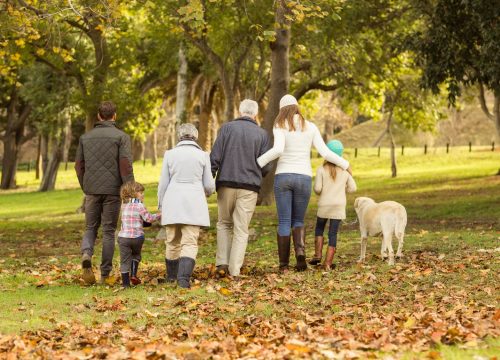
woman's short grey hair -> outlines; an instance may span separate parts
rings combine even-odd
[[[251,117],[255,117],[258,113],[258,104],[255,100],[246,99],[241,102],[239,107],[239,111],[241,115],[246,115]]]
[[[184,140],[190,139],[196,141],[198,138],[198,131],[194,125],[189,123],[185,123],[180,125],[177,127],[177,137],[179,141]]]

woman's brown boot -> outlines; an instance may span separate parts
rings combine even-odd
[[[296,260],[296,271],[303,271],[307,269],[307,266],[305,254],[305,227],[297,227],[293,229],[293,238]]]
[[[317,265],[321,263],[322,257],[322,250],[324,241],[324,237],[322,236],[316,236],[315,239],[315,254],[314,256],[309,262],[310,265]]]
[[[331,270],[335,268],[336,266],[335,264],[331,264],[333,263],[333,259],[336,251],[336,247],[328,246],[326,257],[324,265],[325,270]]]
[[[288,269],[290,253],[290,235],[286,236],[280,236],[278,233],[277,238],[278,251],[279,259],[279,267],[280,271],[287,271]]]

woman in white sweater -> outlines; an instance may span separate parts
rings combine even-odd
[[[312,265],[318,265],[321,261],[324,238],[323,236],[326,223],[330,222],[328,234],[328,248],[325,260],[324,266],[326,270],[332,269],[333,258],[336,251],[337,241],[337,236],[341,221],[346,218],[346,192],[352,192],[356,191],[356,184],[350,173],[331,163],[325,161],[322,167],[318,167],[314,185],[314,192],[319,195],[317,218],[315,232],[315,255],[308,263]],[[341,142],[337,140],[331,140],[327,145],[329,149],[341,157],[343,153],[343,146]]]
[[[277,165],[274,183],[274,191],[279,221],[277,238],[280,267],[280,271],[288,271],[290,252],[290,238],[292,233],[297,264],[296,269],[301,272],[307,268],[307,264],[305,260],[305,242],[304,219],[311,193],[312,173],[310,154],[313,145],[322,157],[345,170],[349,169],[349,164],[346,160],[329,150],[325,144],[316,125],[304,119],[299,110],[297,100],[291,95],[285,95],[280,101],[280,111],[276,119],[273,131],[274,137],[274,145],[271,149],[258,158],[257,162],[262,167],[274,159],[279,158]]]

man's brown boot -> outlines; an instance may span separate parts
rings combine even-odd
[[[92,270],[91,257],[88,253],[84,253],[81,260],[82,266],[82,277],[86,285],[91,285],[95,283],[96,281],[95,276]]]
[[[316,236],[315,239],[315,254],[314,256],[309,262],[310,265],[317,265],[321,263],[322,257],[322,252],[324,240],[324,236]]]
[[[307,269],[307,266],[305,254],[305,227],[297,227],[293,229],[293,239],[296,259],[297,263],[296,264],[296,271],[303,271]]]
[[[333,259],[336,251],[336,247],[328,246],[326,257],[324,265],[325,270],[330,270],[335,269],[336,265],[335,264],[331,264],[333,263]]]
[[[279,267],[280,271],[287,271],[288,269],[290,253],[290,235],[286,236],[283,236],[277,235],[278,254],[279,256]]]

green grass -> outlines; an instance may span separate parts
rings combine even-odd
[[[473,151],[463,148],[448,154],[431,152],[424,157],[420,149],[405,149],[405,156],[398,156],[399,173],[396,179],[390,177],[388,153],[383,152],[379,158],[375,149],[360,149],[356,159],[350,150],[345,156],[350,159],[358,186],[358,192],[348,196],[348,223],[355,219],[352,204],[356,196],[369,196],[378,201],[390,199],[406,205],[409,218],[405,240],[404,259],[392,268],[379,260],[380,239],[370,238],[367,249],[368,261],[362,266],[355,264],[359,253],[359,234],[356,225],[342,225],[336,260],[338,270],[329,274],[314,270],[282,276],[276,273],[277,265],[275,239],[277,220],[274,206],[258,207],[251,224],[256,236],[248,245],[244,279],[239,284],[213,278],[213,267],[216,244],[216,210],[215,195],[209,199],[212,226],[201,234],[193,291],[185,292],[156,282],[163,276],[164,243],[152,242],[159,227],[148,228],[140,272],[145,284],[128,291],[120,291],[118,287],[82,287],[79,278],[79,245],[83,232],[84,216],[75,212],[81,201],[82,195],[72,170],[61,170],[56,192],[37,193],[34,172],[18,174],[19,189],[0,193],[0,334],[26,334],[32,330],[62,331],[61,324],[82,324],[89,329],[123,321],[135,331],[152,327],[175,342],[223,341],[228,336],[234,340],[243,334],[249,338],[261,337],[277,343],[275,351],[282,351],[290,338],[298,339],[308,346],[320,346],[301,328],[306,325],[320,340],[329,327],[351,333],[356,341],[366,344],[372,341],[366,329],[383,332],[382,320],[392,316],[391,336],[407,332],[410,340],[393,348],[381,346],[371,349],[353,347],[353,351],[374,351],[373,356],[389,353],[408,358],[424,356],[451,359],[471,358],[475,355],[492,356],[498,353],[499,343],[493,330],[486,330],[473,342],[463,334],[457,339],[444,336],[443,343],[416,347],[425,353],[412,352],[411,342],[429,338],[430,333],[421,334],[426,313],[433,313],[451,328],[455,325],[454,315],[446,315],[450,311],[461,316],[463,324],[489,324],[498,303],[498,252],[493,251],[500,245],[500,177],[494,175],[498,171],[500,154],[486,151]],[[136,163],[136,179],[146,184],[146,204],[150,210],[156,210],[156,186],[161,165]],[[317,199],[313,194],[306,219],[308,255],[312,252],[313,231]],[[411,315],[417,318],[415,327],[404,326]],[[99,264],[101,248],[98,244],[94,264]],[[300,355],[300,350],[285,349],[289,355]],[[474,314],[484,314],[484,319],[474,321]],[[319,166],[322,160],[314,158],[314,166]],[[113,346],[121,346],[120,340],[113,340]],[[115,270],[120,257],[115,254]],[[280,339],[278,328],[286,334]],[[238,351],[246,349],[242,344]]]

